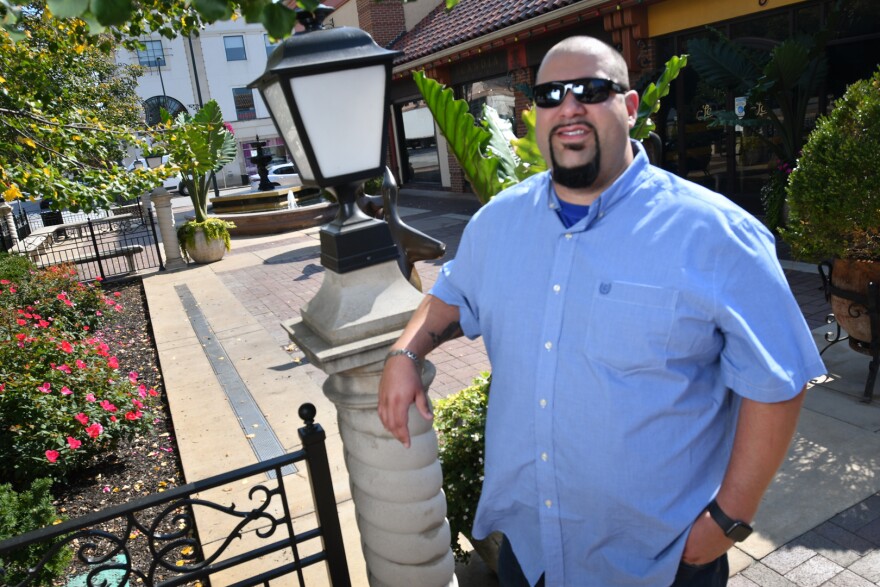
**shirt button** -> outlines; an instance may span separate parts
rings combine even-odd
[[[541,399],[539,403],[542,408],[545,408],[547,404],[547,400],[545,399]]]
[[[566,233],[565,236],[566,239],[570,240],[572,238],[572,234],[570,233]]]
[[[541,459],[545,462],[547,462],[549,458],[548,454],[546,452],[542,452],[541,457]]]
[[[553,286],[553,291],[557,293],[561,290],[561,289],[560,285],[557,284]]]
[[[552,342],[548,341],[544,344],[545,349],[550,350],[552,349]]]
[[[598,215],[598,218],[603,218],[604,216],[604,212],[600,212]]]
[[[544,502],[546,507],[549,508],[553,507],[552,506],[552,501],[548,499]]]

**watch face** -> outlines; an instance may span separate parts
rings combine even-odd
[[[726,534],[728,537],[736,542],[740,542],[749,537],[752,532],[752,528],[749,526],[740,522],[735,522],[734,524]]]

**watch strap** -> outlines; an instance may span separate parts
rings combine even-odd
[[[745,540],[752,532],[752,527],[748,524],[742,521],[736,520],[728,516],[721,508],[714,498],[706,508],[712,518],[720,527],[727,537],[737,542]]]

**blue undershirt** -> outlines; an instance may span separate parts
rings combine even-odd
[[[557,197],[560,208],[556,211],[559,217],[565,227],[568,228],[574,225],[589,214],[589,205],[580,205],[567,202]]]

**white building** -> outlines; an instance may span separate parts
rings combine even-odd
[[[219,104],[225,121],[232,125],[238,147],[237,158],[216,175],[220,187],[243,184],[243,177],[255,172],[255,167],[250,161],[256,136],[265,142],[265,149],[279,159],[286,159],[283,144],[258,93],[246,87],[264,72],[268,55],[274,49],[263,27],[258,24],[248,24],[242,19],[210,25],[197,36],[168,39],[156,35],[143,39],[145,49],[133,51],[122,49],[117,52],[117,62],[143,65],[146,69],[138,84],[137,93],[143,100],[148,124],[155,124],[159,118],[159,108],[163,107],[174,115],[183,109],[192,114],[212,98]]]

